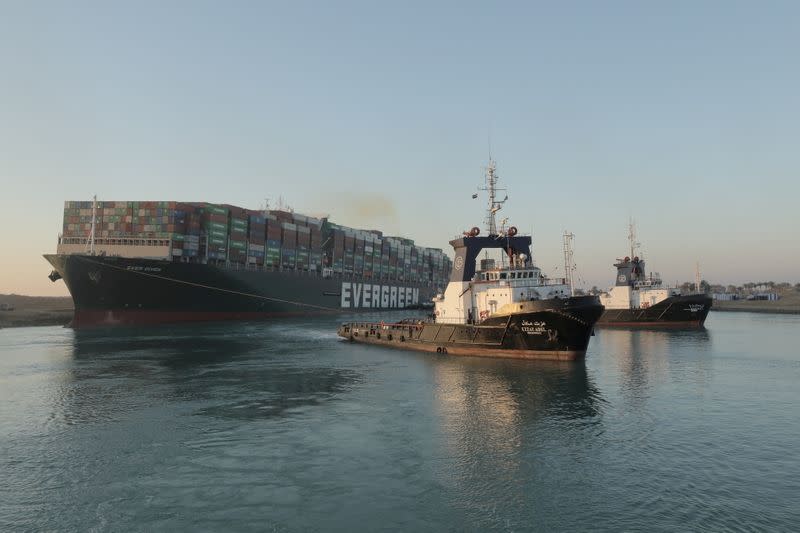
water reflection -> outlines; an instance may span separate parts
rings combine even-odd
[[[461,495],[455,505],[461,506],[485,527],[508,526],[491,518],[497,509],[483,509],[488,501],[497,501],[496,495],[502,493],[508,506],[529,504],[529,487],[524,480],[540,468],[540,450],[552,451],[560,448],[569,453],[575,442],[602,431],[603,399],[583,363],[536,362],[463,358],[439,358],[434,365],[436,376],[436,398],[443,444],[454,461],[450,469],[441,472],[442,481]]]
[[[604,329],[597,332],[594,342],[593,350],[603,361],[612,361],[622,375],[621,383],[624,394],[634,405],[645,401],[656,384],[667,381],[682,383],[694,383],[700,388],[706,388],[711,379],[712,367],[712,337],[707,329],[691,330],[642,330]]]
[[[299,349],[291,339],[282,339],[287,328],[250,324],[189,326],[108,332],[75,331],[71,348],[72,361],[53,399],[54,409],[53,420],[72,424],[113,419],[126,412],[166,404],[185,405],[190,414],[239,419],[254,419],[280,417],[291,411],[323,403],[360,382],[361,376],[354,370],[320,367],[307,355],[322,338],[305,340],[303,349]]]

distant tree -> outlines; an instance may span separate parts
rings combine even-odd
[[[705,280],[701,280],[700,285],[700,292],[704,293],[708,293],[711,291],[711,287],[709,283]]]
[[[736,286],[731,284],[732,285],[728,285],[726,289],[726,292],[731,293],[738,293],[739,291],[739,287]]]

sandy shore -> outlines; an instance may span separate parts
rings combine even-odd
[[[1,294],[0,303],[11,304],[15,309],[11,311],[0,311],[0,328],[59,325],[67,325],[72,318],[73,312],[72,301],[70,297],[36,297]]]
[[[714,301],[711,311],[740,312],[770,313],[785,314],[800,314],[800,302],[793,301],[789,298],[773,301]]]

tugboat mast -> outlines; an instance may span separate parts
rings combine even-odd
[[[485,222],[488,235],[498,235],[495,213],[502,209],[502,204],[507,200],[507,196],[501,201],[496,200],[496,191],[504,189],[497,189],[496,185],[499,178],[496,173],[496,162],[490,158],[486,171],[486,187],[479,187],[479,190],[487,190],[489,199],[487,213]]]
[[[573,275],[575,267],[573,257],[573,251],[572,244],[574,237],[573,233],[565,231],[563,237],[564,264],[565,268],[566,282],[570,291],[570,296],[575,296]]]
[[[629,235],[630,251],[630,255],[631,261],[635,256],[635,250],[639,245],[639,243],[635,241],[636,237],[635,224],[632,218],[629,223]]]
[[[697,293],[701,293],[701,278],[699,262],[696,262],[695,283],[695,290]]]

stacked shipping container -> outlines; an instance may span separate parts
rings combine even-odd
[[[266,220],[262,212],[248,211],[249,225],[247,242],[248,246],[247,263],[259,266],[263,266],[265,262],[266,248]]]
[[[223,261],[227,259],[229,224],[229,211],[226,207],[213,205],[210,204],[201,208],[201,230],[205,235],[205,257],[210,260]]]
[[[281,210],[267,212],[248,210],[235,206],[203,203],[159,202],[98,202],[95,214],[95,242],[99,244],[134,244],[138,246],[168,246],[172,260],[245,265],[249,268],[321,271],[325,269],[332,274],[379,280],[397,280],[445,285],[449,276],[450,261],[441,250],[416,246],[410,239],[385,236],[380,231],[366,231],[330,223],[327,219],[319,219]],[[62,243],[86,243],[91,231],[92,219],[92,202],[70,202],[65,202]]]

